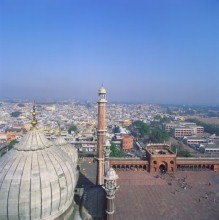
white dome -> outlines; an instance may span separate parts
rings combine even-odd
[[[106,89],[102,86],[98,91],[99,94],[106,94]]]
[[[78,174],[72,161],[67,155],[56,146],[46,139],[44,135],[37,130],[32,130],[11,150],[0,159],[0,219],[11,219],[9,220],[20,219],[24,220],[29,219],[33,220],[40,219],[46,219],[50,220],[58,217],[66,211],[73,204],[74,190],[77,182]]]
[[[106,140],[105,145],[105,146],[110,147],[111,145],[109,140]]]
[[[113,168],[111,168],[106,172],[105,179],[108,180],[114,180],[118,179],[118,176]]]
[[[71,159],[75,165],[76,166],[77,166],[78,160],[78,152],[76,148],[70,144],[65,141],[65,140],[62,136],[58,136],[55,141],[55,145],[59,147],[60,147],[60,149],[68,155]]]

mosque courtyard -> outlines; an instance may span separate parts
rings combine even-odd
[[[118,182],[120,187],[116,195],[115,204],[115,211],[114,220],[134,220],[140,220],[173,220],[177,219],[186,220],[219,220],[219,174],[212,171],[179,171],[173,175],[167,175],[169,174],[153,176],[146,172],[117,171],[119,177]]]
[[[219,174],[213,171],[179,171],[173,175],[174,174],[156,175],[152,175],[144,171],[116,171],[119,177],[118,181],[119,189],[116,193],[115,204],[115,209],[114,220],[161,220],[174,220],[178,219],[183,220],[219,220]],[[90,206],[89,211],[93,218],[103,217],[104,210],[96,210],[105,208],[98,203],[100,199],[100,191],[95,187],[96,165],[92,160],[79,160],[80,172],[79,182],[78,183],[80,187],[84,187],[92,198],[87,197],[87,207]],[[101,194],[101,200],[104,198],[103,194]]]

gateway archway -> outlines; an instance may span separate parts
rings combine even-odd
[[[167,172],[167,165],[163,163],[159,166],[160,173],[163,174]]]

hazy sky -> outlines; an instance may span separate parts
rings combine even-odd
[[[219,0],[134,0],[130,1],[126,0],[74,0],[0,0],[0,98],[56,98],[97,99],[97,91],[102,82],[107,89],[109,101],[166,103],[203,104],[219,104]]]

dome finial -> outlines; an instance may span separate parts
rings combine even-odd
[[[103,83],[102,85],[98,91],[99,96],[100,95],[104,95],[103,94],[105,95],[106,94],[106,90],[103,86]]]
[[[33,110],[32,114],[33,118],[31,123],[33,127],[34,128],[35,128],[37,124],[36,116],[36,112],[35,109],[36,111],[35,103],[35,101],[33,105]]]

